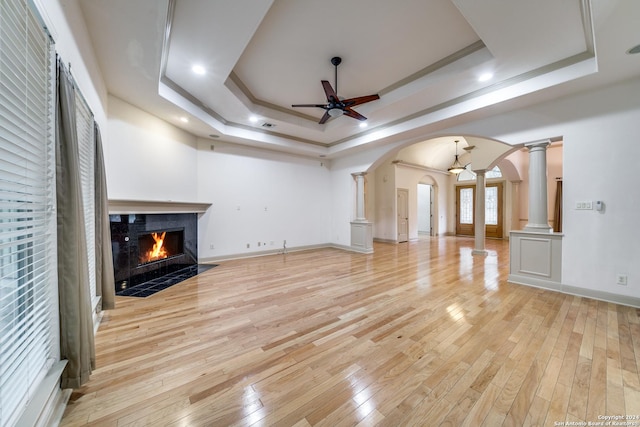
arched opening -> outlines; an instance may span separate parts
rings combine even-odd
[[[498,141],[471,136],[452,135],[435,137],[421,142],[410,144],[391,153],[375,162],[368,172],[368,182],[374,184],[368,189],[373,193],[369,199],[371,203],[368,211],[373,214],[368,217],[374,224],[374,241],[399,242],[398,204],[398,189],[407,190],[408,197],[407,240],[417,239],[421,236],[433,236],[456,235],[456,202],[455,189],[458,179],[464,180],[465,175],[473,177],[473,163],[479,163],[490,170],[488,179],[507,181],[511,179],[520,180],[517,169],[505,157],[519,148]],[[490,217],[497,211],[496,203],[501,203],[500,210],[505,219],[501,228],[497,232],[500,237],[507,235],[513,221],[511,215],[514,210],[508,203],[512,203],[511,187],[508,183],[504,188],[505,195],[502,201],[489,204],[494,210]],[[448,169],[456,153],[455,139],[459,141],[458,152],[461,164],[471,166],[460,176],[449,173]],[[503,171],[503,164],[507,172]]]

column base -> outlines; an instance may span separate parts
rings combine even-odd
[[[488,256],[488,251],[485,250],[475,249],[472,251],[472,255],[475,256]]]
[[[549,233],[553,233],[553,228],[547,224],[546,225],[540,224],[541,225],[535,224],[527,224],[523,229],[522,231],[528,232]]]
[[[367,221],[360,221],[356,220],[356,221],[351,222],[351,247],[358,252],[373,253],[373,242],[372,223]]]

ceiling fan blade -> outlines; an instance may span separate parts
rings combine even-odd
[[[349,108],[345,108],[344,111],[344,115],[346,115],[355,119],[362,121],[366,120],[368,119],[364,116]]]
[[[339,99],[336,92],[334,90],[329,81],[323,80],[321,82],[325,92],[328,101],[331,102],[339,102]]]
[[[313,107],[326,108],[326,105],[324,104],[293,104],[292,107]]]
[[[330,117],[330,116],[328,112],[329,111],[325,111],[324,115],[322,117],[319,122],[319,124],[324,124]]]
[[[375,95],[372,95],[357,97],[343,100],[342,102],[348,107],[351,107],[363,104],[372,101],[376,100],[380,98],[378,94],[373,94]]]

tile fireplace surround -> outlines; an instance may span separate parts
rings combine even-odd
[[[210,204],[121,200],[109,200],[109,213],[116,293],[122,295],[132,295],[132,288],[168,275],[191,268],[197,268],[198,262],[197,240],[198,236],[197,229],[198,214],[206,211]],[[166,241],[161,255],[147,259],[143,259],[153,243],[152,233],[157,233],[155,238],[165,237]],[[164,248],[169,250],[164,254]]]

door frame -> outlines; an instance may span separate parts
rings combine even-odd
[[[475,236],[476,182],[455,186],[455,229],[456,235],[465,236]],[[504,181],[496,181],[492,182],[487,182],[485,188],[494,187],[498,187],[498,223],[495,225],[489,225],[485,224],[485,237],[496,238],[504,238]],[[472,224],[460,224],[459,220],[460,190],[463,188],[472,188],[473,205]]]

